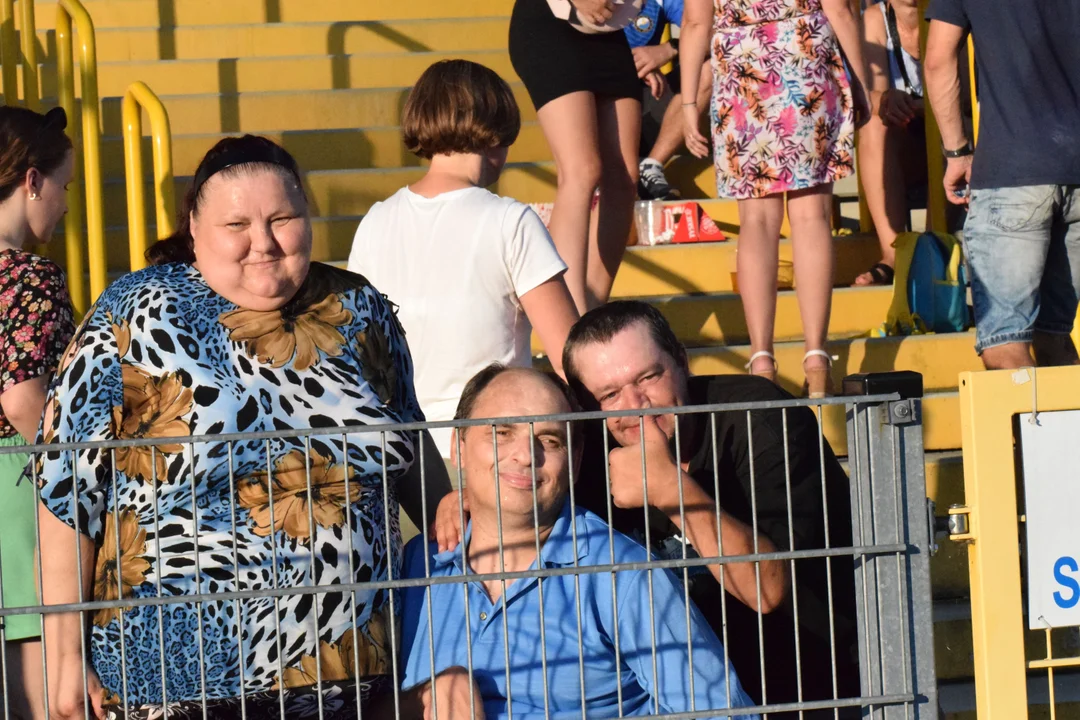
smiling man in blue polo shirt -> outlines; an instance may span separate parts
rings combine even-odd
[[[612,577],[611,572],[554,575],[549,577],[439,584],[403,591],[402,644],[405,700],[418,703],[429,715],[434,694],[441,718],[469,718],[469,663],[479,718],[552,718],[611,717],[626,716],[723,710],[752,704],[726,660],[723,646],[695,607],[687,607],[683,589],[669,570],[620,570]],[[467,427],[452,450],[465,474],[471,518],[462,545],[445,553],[417,538],[405,550],[406,577],[440,577],[567,568],[647,561],[645,549],[583,509],[570,510],[569,473],[581,445],[578,430],[569,438],[565,422],[548,422]],[[573,397],[563,382],[528,369],[509,369],[496,365],[479,372],[466,386],[458,408],[458,419],[527,416],[571,412]]]

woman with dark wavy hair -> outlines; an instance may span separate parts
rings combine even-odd
[[[64,275],[54,262],[28,251],[28,245],[45,245],[67,209],[66,189],[73,172],[72,144],[65,134],[66,115],[59,107],[44,115],[20,107],[4,106],[0,108],[0,447],[22,446],[35,436],[45,403],[49,380],[73,331],[71,306]],[[19,481],[30,456],[24,452],[0,455],[0,507],[4,507],[4,522],[0,524],[0,546],[4,608],[38,605],[35,577],[35,501],[32,483]],[[17,615],[3,618],[3,637],[7,645],[7,685],[9,706],[16,717],[45,718],[40,639],[41,621],[38,615]]]
[[[320,711],[327,718],[354,717],[373,695],[388,687],[396,637],[387,592],[370,589],[214,600],[222,594],[387,580],[400,562],[398,496],[417,519],[420,492],[401,488],[419,476],[418,447],[428,434],[378,431],[380,424],[423,420],[414,395],[410,352],[387,300],[361,276],[311,261],[311,224],[299,169],[289,153],[265,138],[249,136],[221,140],[199,164],[175,235],[149,250],[152,267],[126,276],[108,288],[85,319],[61,365],[43,420],[43,443],[152,439],[158,444],[47,454],[39,466],[44,602],[140,600],[199,594],[200,600],[103,607],[91,613],[48,616],[46,630],[53,717],[82,719],[88,702],[98,716],[157,717],[165,702],[170,717],[276,717]],[[186,444],[175,437],[278,431],[274,439]],[[450,488],[441,462],[432,450],[427,499],[437,501]],[[308,436],[290,430],[347,425],[352,435]],[[83,617],[90,625],[89,658],[82,655]]]

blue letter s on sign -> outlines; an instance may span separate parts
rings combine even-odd
[[[1065,574],[1066,569],[1074,573],[1080,571],[1077,561],[1071,557],[1065,556],[1058,559],[1054,566],[1054,578],[1057,583],[1072,592],[1067,598],[1060,591],[1052,593],[1055,602],[1061,609],[1071,609],[1080,602],[1080,583],[1076,579]]]

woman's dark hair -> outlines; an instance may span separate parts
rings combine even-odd
[[[190,230],[190,217],[197,214],[205,198],[204,190],[208,179],[219,174],[226,178],[261,170],[268,170],[278,173],[284,180],[295,182],[296,189],[306,201],[300,169],[294,158],[286,150],[265,137],[249,135],[238,137],[228,137],[221,140],[208,151],[198,166],[192,183],[185,195],[177,220],[177,230],[169,237],[153,244],[146,252],[147,262],[152,265],[175,263],[192,264],[195,260],[193,241]]]
[[[33,168],[47,177],[57,170],[73,147],[71,141],[64,132],[67,124],[67,117],[63,108],[54,108],[44,115],[25,108],[9,105],[0,107],[0,202],[7,200],[24,181],[28,171]]]
[[[574,394],[566,382],[556,375],[529,368],[510,367],[500,363],[492,363],[477,373],[468,381],[463,390],[453,420],[472,419],[475,407],[481,395],[496,378],[507,372],[521,372],[535,375],[550,383],[566,401],[571,412],[579,412],[581,408]],[[573,447],[580,450],[583,433],[582,422],[573,422],[571,431]]]
[[[572,327],[563,348],[562,356],[564,373],[570,386],[578,396],[584,407],[592,407],[592,397],[582,385],[574,361],[575,352],[580,347],[594,343],[606,343],[623,330],[636,323],[643,323],[658,348],[671,357],[679,367],[688,373],[688,362],[686,350],[673,331],[662,313],[652,305],[641,301],[625,300],[612,302],[589,311]]]
[[[410,92],[403,111],[402,128],[404,143],[409,150],[421,158],[430,158],[437,154],[477,153],[498,147],[509,147],[517,139],[521,125],[520,111],[509,85],[494,71],[482,65],[466,60],[448,60],[434,63],[422,74]]]

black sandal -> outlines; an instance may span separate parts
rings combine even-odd
[[[888,286],[893,284],[895,275],[894,268],[884,263],[879,262],[870,268],[867,272],[871,275],[872,281],[867,286]]]

